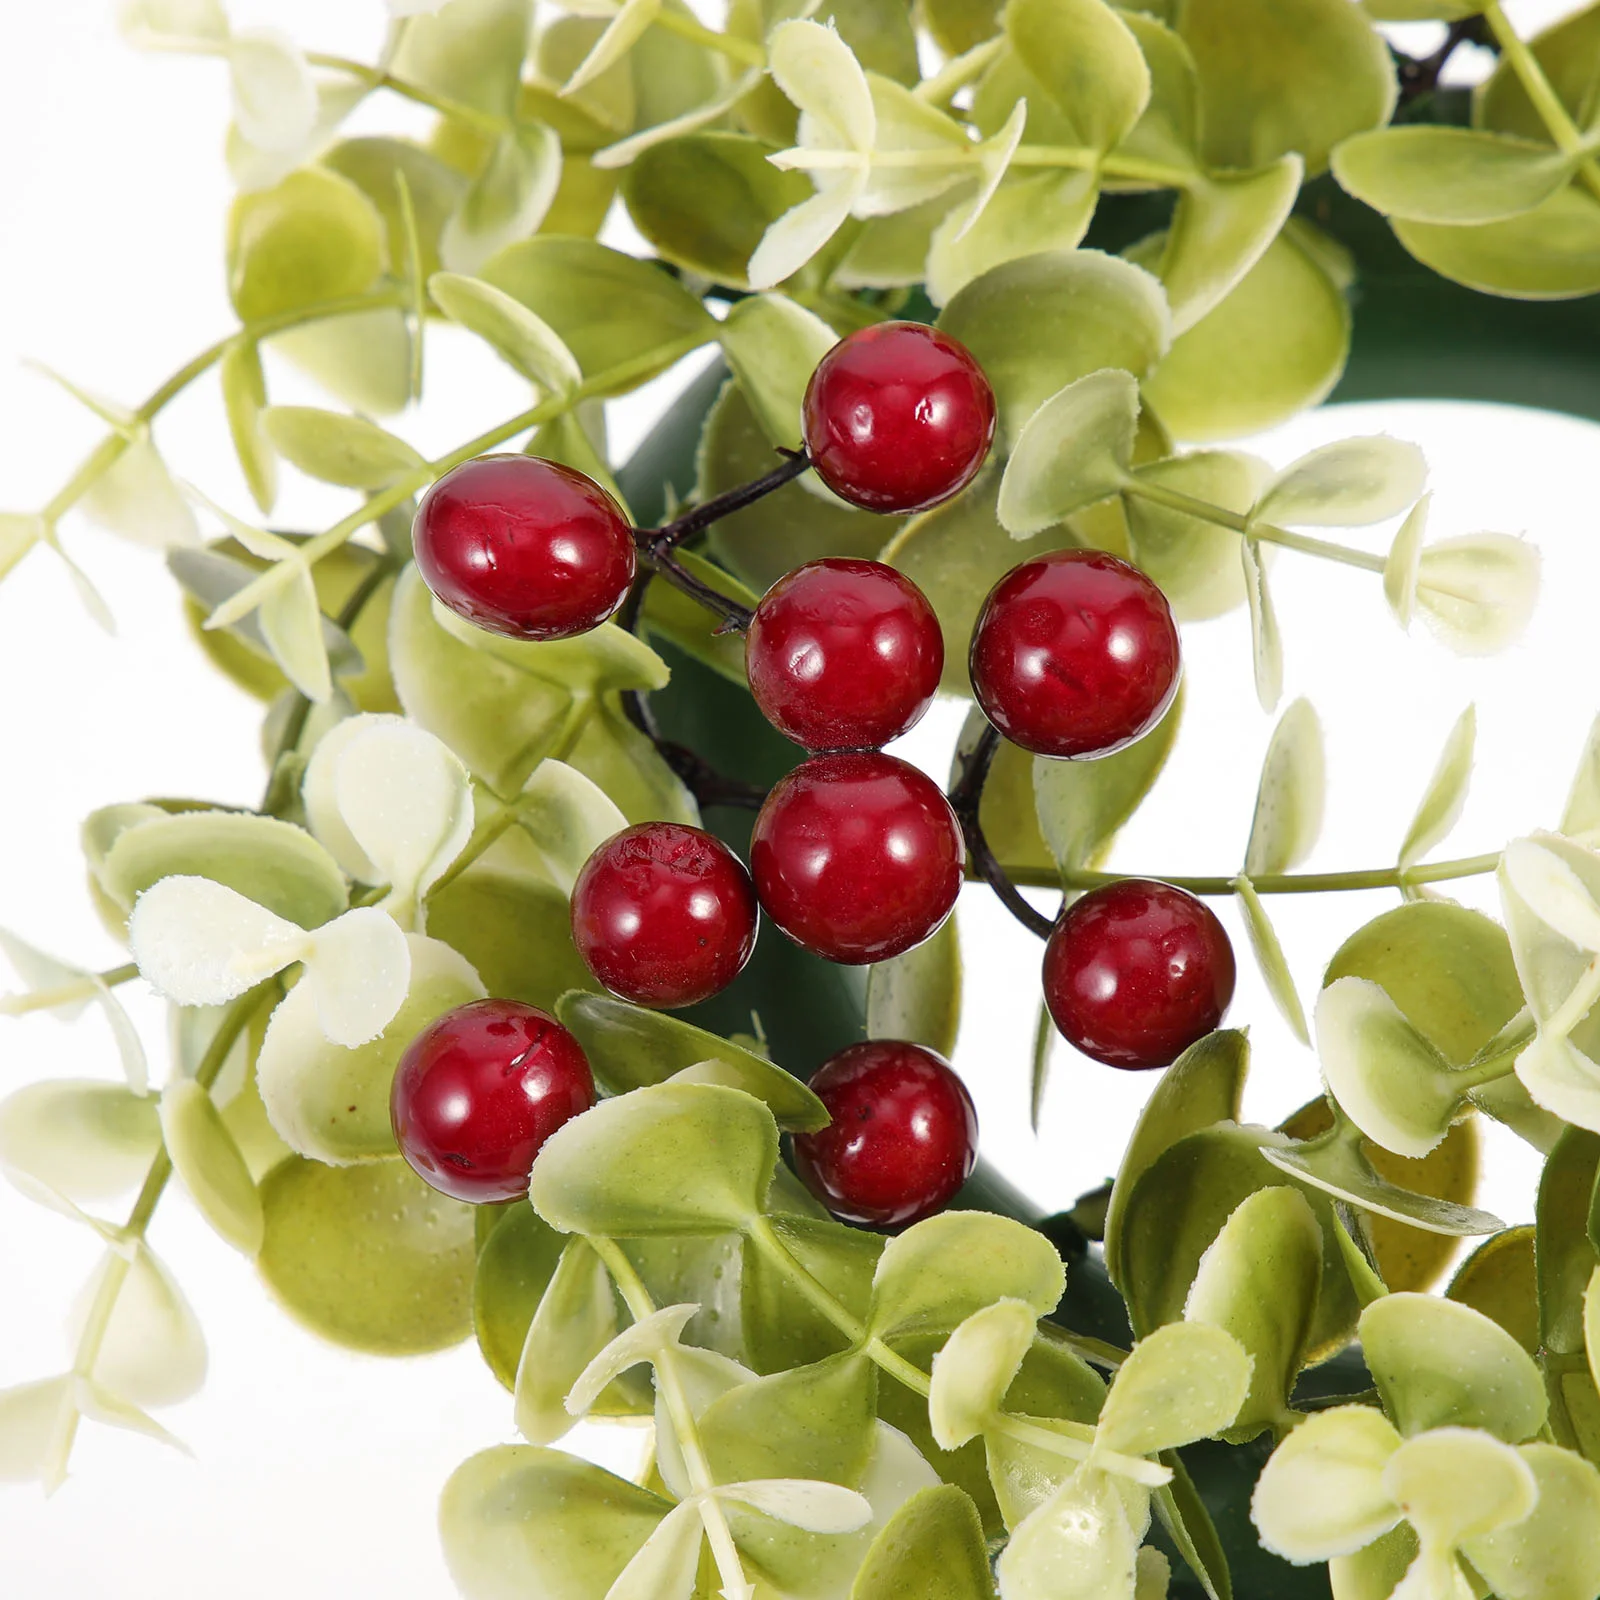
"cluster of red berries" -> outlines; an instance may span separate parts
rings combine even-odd
[[[954,809],[929,777],[880,748],[916,725],[934,699],[945,663],[942,633],[929,601],[905,576],[873,560],[813,561],[787,574],[760,600],[746,631],[746,676],[759,709],[808,756],[767,796],[752,833],[749,871],[724,843],[700,829],[659,821],[630,827],[597,848],[574,885],[571,926],[578,951],[606,989],[637,1004],[670,1009],[699,1003],[733,982],[754,950],[760,909],[793,941],[836,963],[889,960],[929,938],[953,910],[966,850]],[[1169,708],[1180,674],[1178,633],[1161,590],[1130,564],[1098,551],[1067,549],[1018,565],[986,598],[973,633],[968,669],[978,703],[1002,735],[1037,755],[1078,759],[1106,755],[1145,735]],[[597,483],[561,464],[509,454],[470,461],[437,482],[419,508],[413,540],[420,572],[440,602],[485,629],[524,641],[575,637],[615,615],[636,579],[637,538],[621,508]],[[995,434],[995,397],[970,352],[921,324],[885,323],[843,339],[813,373],[802,408],[807,459],[833,493],[862,508],[903,515],[959,493],[980,471]],[[575,1038],[542,1011],[488,1000],[443,1017],[414,1041],[396,1077],[392,1111],[402,1150],[428,1181],[465,1199],[499,1199],[521,1191],[542,1139],[593,1100],[593,1082]],[[1078,900],[1054,927],[1043,966],[1047,1004],[1061,1032],[1088,1055],[1120,1067],[1161,1066],[1219,1022],[1233,990],[1233,955],[1219,923],[1198,900],[1166,885],[1124,881]],[[842,1051],[812,1079],[834,1123],[794,1141],[798,1171],[837,1216],[877,1226],[901,1226],[944,1205],[966,1178],[976,1153],[972,1102],[946,1062],[918,1045],[879,1041]]]

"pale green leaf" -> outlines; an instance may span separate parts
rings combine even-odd
[[[842,227],[867,179],[865,166],[847,170],[769,226],[750,259],[746,275],[753,290],[770,290],[801,270]]]
[[[1402,869],[1413,865],[1443,840],[1456,824],[1464,807],[1471,776],[1476,728],[1475,708],[1470,705],[1453,726],[1437,765],[1400,849],[1398,860]]]
[[[21,560],[36,543],[49,542],[49,528],[44,518],[38,514],[0,513],[0,579],[4,578]]]
[[[1205,620],[1233,609],[1246,601],[1245,575],[1239,553],[1240,535],[1229,527],[1161,504],[1138,493],[1128,493],[1122,503],[1128,529],[1129,553],[1137,564],[1160,586],[1178,621]],[[1253,457],[1230,452],[1204,451],[1169,458],[1135,470],[1135,479],[1186,494],[1243,515],[1254,502],[1266,474],[1265,465]],[[1263,559],[1260,544],[1254,548],[1257,561]]]
[[[1247,875],[1240,875],[1233,883],[1234,894],[1244,919],[1248,937],[1262,976],[1275,1005],[1298,1039],[1306,1045],[1311,1041],[1302,1004],[1279,939],[1268,912]]]
[[[70,1374],[0,1390],[0,1483],[19,1483],[45,1480],[52,1475],[52,1457],[64,1422],[75,1410],[75,1378]]]
[[[1019,1300],[1001,1299],[968,1317],[956,1328],[934,1359],[928,1404],[933,1437],[942,1450],[953,1451],[984,1431],[990,1424],[1035,1338],[1038,1319],[1033,1307]]]
[[[552,395],[568,395],[583,379],[576,360],[553,329],[514,297],[482,280],[451,273],[436,273],[429,279],[429,293],[446,314],[490,345],[508,364]]]
[[[521,74],[527,53],[533,0],[449,0],[448,4],[432,7],[433,15],[412,15],[403,25],[391,69],[406,80],[497,117],[508,117],[516,111]]]
[[[606,1101],[564,1125],[544,1144],[533,1170],[530,1197],[538,1213],[557,1230],[633,1237],[667,1234],[719,1233],[743,1228],[759,1217],[777,1159],[777,1130],[769,1109],[750,1095],[717,1085],[669,1083],[641,1088]]]
[[[124,37],[138,48],[183,50],[226,43],[229,32],[228,18],[220,0],[122,0],[118,7],[117,24]]]
[[[873,150],[865,181],[851,204],[857,217],[880,216],[911,208],[939,196],[977,171],[977,155],[960,123],[888,78],[872,72],[867,79],[872,99],[875,125]],[[811,156],[804,148],[782,153],[776,160],[781,167],[804,166]],[[801,123],[801,147],[807,146],[814,131],[811,124]],[[912,158],[916,164],[909,166],[895,157]],[[832,159],[832,151],[825,141],[823,151]]]
[[[1150,73],[1136,38],[1114,9],[1098,0],[1013,0],[1004,13],[1005,34],[1017,56],[1040,83],[1069,129],[1071,141],[1099,152],[1109,151],[1133,129],[1152,94]]]
[[[219,1235],[247,1255],[255,1255],[264,1237],[264,1220],[259,1194],[238,1146],[219,1113],[210,1093],[192,1080],[184,1078],[166,1088],[160,1100],[160,1120],[163,1142],[174,1169],[205,1219]]]
[[[622,59],[648,28],[662,8],[662,0],[623,0],[592,49],[561,89],[563,96],[574,95]]]
[[[1218,1434],[1232,1424],[1251,1389],[1252,1355],[1226,1330],[1200,1321],[1170,1323],[1141,1338],[1115,1375],[1096,1429],[1095,1449],[1144,1456]]]
[[[1325,761],[1320,721],[1310,703],[1302,698],[1292,703],[1277,724],[1264,757],[1245,860],[1245,871],[1251,878],[1285,873],[1304,861],[1314,847],[1321,830],[1326,788]]]
[[[1251,1518],[1265,1548],[1300,1565],[1354,1553],[1388,1531],[1401,1519],[1401,1510],[1384,1483],[1385,1468],[1403,1442],[1391,1424],[1374,1408],[1348,1404],[1309,1416],[1279,1445],[1260,1476],[1251,1501]]]
[[[1600,288],[1600,203],[1577,184],[1568,184],[1532,211],[1504,221],[1474,226],[1454,226],[1399,220],[1394,223],[1395,233],[1405,247],[1423,263],[1448,278],[1484,292],[1534,300],[1571,298],[1591,294]]]
[[[1424,494],[1408,514],[1396,534],[1385,562],[1382,575],[1385,598],[1401,627],[1409,627],[1416,606],[1418,582],[1431,495]]]
[[[439,249],[441,261],[452,273],[473,274],[504,248],[530,236],[542,222],[555,199],[562,172],[561,142],[552,128],[539,124],[519,124],[501,137],[491,151],[486,165],[475,179],[441,233]]]
[[[1538,1487],[1530,1466],[1514,1448],[1481,1431],[1448,1425],[1408,1440],[1393,1453],[1383,1471],[1384,1487],[1404,1509],[1425,1551],[1454,1548],[1465,1540],[1484,1536],[1525,1520],[1537,1501]]]
[[[793,450],[801,445],[801,405],[813,370],[839,339],[833,329],[817,315],[781,294],[766,294],[741,299],[730,310],[718,331],[723,353],[764,434],[774,445]]]
[[[310,377],[332,398],[363,413],[379,416],[397,415],[411,400],[413,344],[407,311],[385,308],[321,320],[274,336],[271,345]]]
[[[1387,215],[1423,223],[1466,225],[1500,221],[1532,210],[1570,182],[1577,158],[1546,145],[1473,129],[1421,124],[1376,130],[1347,139],[1333,154],[1333,172],[1345,190]]]
[[[680,1344],[687,1324],[700,1309],[697,1305],[684,1304],[663,1307],[642,1317],[614,1336],[598,1351],[576,1377],[566,1398],[565,1407],[572,1417],[581,1417],[588,1411],[603,1390],[629,1370],[642,1363],[654,1364]]]
[[[403,440],[363,418],[308,407],[280,406],[264,410],[260,421],[267,438],[286,459],[309,476],[320,481],[363,490],[380,490],[426,466],[423,457]]]
[[[1382,435],[1339,441],[1313,450],[1278,473],[1267,486],[1252,513],[1252,521],[1314,526],[1353,527],[1379,522],[1408,509],[1420,498],[1426,485],[1427,463],[1416,446]]]
[[[234,120],[241,135],[249,144],[267,152],[297,152],[305,146],[315,128],[318,111],[317,92],[303,53],[288,36],[278,29],[263,28],[233,33],[226,50],[232,88]]]
[[[1538,1493],[1537,1503],[1527,1518],[1491,1533],[1470,1538],[1463,1547],[1474,1568],[1503,1600],[1587,1600],[1600,1586],[1600,1471],[1573,1451],[1538,1442],[1522,1446],[1519,1453],[1534,1475]]]
[[[1503,880],[1535,916],[1568,942],[1589,953],[1600,953],[1600,903],[1570,863],[1537,839],[1527,838],[1512,841],[1503,852],[1500,869]]]
[[[1600,832],[1600,716],[1591,725],[1566,802],[1559,830],[1563,835],[1580,836]]]
[[[159,549],[192,544],[199,538],[194,513],[147,434],[145,429],[127,442],[113,464],[95,479],[81,501],[84,512],[101,525],[133,542]]]
[[[700,1568],[704,1529],[702,1508],[692,1503],[680,1503],[662,1520],[606,1592],[606,1600],[694,1600]],[[741,1590],[731,1585],[722,1592],[742,1600]],[[754,1589],[747,1587],[742,1596],[754,1597]]]
[[[1135,1593],[1138,1545],[1144,1528],[1131,1522],[1128,1505],[1114,1480],[1099,1472],[1076,1475],[1027,1516],[1014,1531],[995,1568],[1006,1600],[1120,1600]]]
[[[1281,636],[1274,603],[1268,586],[1265,566],[1258,542],[1246,536],[1240,543],[1240,554],[1251,627],[1254,684],[1261,709],[1270,712],[1275,709],[1282,694],[1283,665]]]
[[[1484,533],[1436,542],[1422,549],[1416,579],[1416,606],[1437,636],[1458,654],[1483,655],[1501,650],[1522,637],[1537,602],[1540,582],[1540,551],[1528,541],[1501,534]]]
[[[309,568],[299,561],[287,565],[285,580],[272,587],[259,602],[258,617],[261,634],[274,660],[293,686],[310,700],[319,704],[327,702],[333,695],[331,668],[322,626],[323,617]]]
[[[587,1368],[617,1335],[616,1305],[611,1280],[598,1256],[582,1238],[569,1241],[532,1318],[515,1377],[515,1417],[517,1428],[532,1444],[552,1444],[572,1428],[575,1413],[567,1408],[566,1399]],[[599,1398],[598,1393],[588,1397],[591,1404]]]
[[[105,1255],[81,1294],[70,1319],[69,1337],[77,1343],[103,1282],[112,1277],[121,1281],[90,1378],[110,1392],[140,1406],[165,1406],[189,1398],[202,1387],[208,1366],[205,1340],[194,1312],[165,1264],[141,1241],[129,1257],[114,1249]]]
[[[1000,484],[998,518],[1015,539],[1027,538],[1119,492],[1128,479],[1139,418],[1138,386],[1129,372],[1107,368],[1076,381],[1047,400],[1020,430]]]
[[[942,1485],[922,1490],[906,1500],[877,1533],[854,1580],[848,1600],[982,1600],[991,1600],[993,1585],[981,1523],[969,1498],[958,1487]]]
[[[54,1079],[33,1083],[11,1093],[0,1106],[0,1166],[9,1175],[20,1172],[75,1202],[92,1202],[118,1196],[142,1181],[161,1144],[156,1102],[135,1094],[125,1085],[78,1079]]]
[[[220,362],[221,385],[233,444],[253,499],[264,514],[270,511],[276,499],[277,481],[276,456],[262,424],[262,412],[268,403],[258,344],[241,339],[230,342]]]

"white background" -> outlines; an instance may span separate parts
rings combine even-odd
[[[433,1525],[438,1488],[471,1451],[513,1438],[509,1403],[472,1348],[395,1364],[351,1358],[311,1340],[268,1301],[248,1265],[208,1233],[175,1191],[159,1212],[151,1237],[189,1292],[212,1343],[207,1391],[163,1418],[194,1448],[193,1460],[86,1425],[67,1485],[48,1503],[32,1487],[0,1491],[0,1594],[43,1600],[361,1595],[429,1600],[449,1594]],[[222,276],[224,81],[215,63],[136,56],[118,43],[102,0],[5,1],[7,45],[0,71],[0,509],[30,511],[47,500],[98,436],[98,424],[19,360],[31,356],[128,404],[231,325]],[[1438,536],[1490,528],[1529,535],[1546,551],[1546,596],[1526,642],[1498,660],[1468,663],[1394,627],[1371,575],[1287,555],[1275,568],[1290,695],[1308,694],[1325,720],[1330,767],[1329,814],[1315,869],[1388,864],[1455,716],[1472,700],[1479,706],[1479,771],[1465,817],[1443,854],[1471,854],[1558,817],[1571,769],[1597,708],[1593,605],[1600,579],[1592,464],[1600,430],[1571,420],[1483,408],[1412,404],[1314,413],[1255,447],[1276,464],[1325,439],[1381,428],[1423,444],[1433,465]],[[69,519],[65,537],[113,605],[120,636],[99,634],[48,552],[36,551],[0,588],[0,924],[90,967],[122,960],[88,906],[75,830],[92,807],[160,792],[251,803],[261,784],[256,707],[206,668],[182,630],[175,592],[158,559]],[[959,911],[968,954],[967,1013],[957,1060],[980,1105],[985,1155],[1046,1206],[1061,1207],[1111,1173],[1150,1080],[1100,1069],[1059,1045],[1040,1135],[1029,1132],[1025,1104],[1039,945],[972,887]],[[1144,873],[1230,872],[1241,858],[1259,761],[1272,725],[1253,702],[1246,621],[1238,615],[1186,631],[1189,713],[1175,756],[1152,801],[1119,842],[1114,864]],[[90,1238],[0,1186],[0,1387],[59,1371],[66,1361],[62,1318],[96,1256]],[[523,404],[511,377],[447,338],[436,341],[429,411],[398,426],[424,450],[440,451]],[[1247,1114],[1273,1122],[1318,1091],[1315,1062],[1282,1025],[1256,978],[1231,908],[1223,908],[1242,960],[1233,1021],[1250,1024],[1256,1053]],[[109,1040],[92,1017],[72,1031],[38,1017],[2,1025],[0,1091],[42,1077],[115,1074]],[[158,437],[178,470],[235,510],[248,507],[208,383],[172,410]],[[1280,898],[1272,907],[1303,995],[1341,938],[1394,901],[1393,895]],[[259,0],[233,7],[238,20],[277,22],[314,47],[371,55],[382,26],[378,0]],[[1483,1202],[1512,1222],[1531,1215],[1532,1154],[1492,1129]],[[335,496],[291,482],[278,513],[285,526],[322,526],[345,508]],[[960,709],[942,705],[907,742],[908,755],[944,770]],[[575,1441],[623,1471],[634,1462],[638,1435],[593,1430]],[[660,392],[616,407],[614,437],[622,452],[647,424]],[[359,129],[416,129],[408,108],[388,103],[364,111]],[[157,1050],[163,1011],[149,996],[130,999]],[[1526,29],[1563,9],[1531,0],[1510,10]],[[320,398],[275,369],[275,401]],[[1461,895],[1492,910],[1487,883]]]

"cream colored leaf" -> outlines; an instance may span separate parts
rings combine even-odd
[[[598,1354],[579,1377],[567,1397],[567,1409],[573,1416],[582,1416],[590,1410],[608,1385],[633,1366],[653,1361],[663,1349],[678,1343],[687,1324],[701,1309],[698,1304],[681,1304],[662,1308],[625,1329]]]
[[[1382,521],[1411,507],[1425,491],[1427,463],[1417,446],[1381,435],[1340,441],[1315,449],[1283,469],[1267,486],[1252,513],[1252,520],[1315,526],[1356,527]]]
[[[1314,708],[1303,697],[1292,703],[1277,723],[1264,758],[1244,864],[1245,872],[1252,878],[1285,873],[1305,860],[1318,841],[1324,812],[1326,776],[1322,729]]]
[[[1600,1133],[1600,1065],[1577,1048],[1569,1038],[1542,1033],[1522,1051],[1515,1063],[1516,1076],[1536,1103],[1574,1126]]]
[[[804,266],[842,226],[867,179],[864,168],[833,177],[815,195],[786,212],[768,227],[750,260],[747,276],[753,290],[772,289]]]
[[[1443,840],[1457,823],[1465,804],[1472,771],[1476,726],[1475,708],[1469,705],[1453,726],[1421,802],[1401,846],[1398,861],[1402,869],[1413,865]]]
[[[323,620],[311,572],[303,562],[298,562],[289,578],[262,599],[259,614],[261,633],[279,667],[300,692],[318,705],[329,701],[333,692],[331,670],[323,628]]]
[[[319,107],[316,90],[304,54],[284,32],[271,27],[235,33],[227,48],[236,123],[243,138],[251,145],[269,153],[301,150],[315,129]]]
[[[113,465],[96,479],[81,501],[84,512],[107,529],[141,545],[159,549],[196,543],[199,535],[193,512],[145,431],[127,443]]]
[[[867,78],[854,54],[834,29],[808,20],[782,22],[767,38],[768,69],[775,84],[801,112],[800,144],[870,153],[877,138],[876,115]]]
[[[119,29],[127,40],[138,48],[188,50],[219,45],[227,41],[229,33],[228,19],[221,0],[120,0],[117,19]]]
[[[661,12],[663,0],[624,0],[590,51],[559,91],[565,97],[575,94],[623,58]]]
[[[65,1422],[74,1410],[74,1377],[69,1374],[0,1390],[0,1483],[18,1483],[43,1480],[48,1472],[51,1454]]]
[[[1410,511],[1396,534],[1385,562],[1382,577],[1386,601],[1402,627],[1409,627],[1415,611],[1417,585],[1432,495],[1424,494]]]
[[[130,1262],[114,1251],[106,1254],[80,1296],[69,1331],[75,1345],[107,1274],[124,1275],[91,1376],[95,1383],[138,1406],[165,1406],[187,1399],[202,1387],[207,1369],[206,1345],[196,1316],[165,1264],[142,1242]]]
[[[430,296],[454,320],[489,344],[507,363],[552,395],[567,395],[582,382],[582,372],[575,357],[551,327],[516,299],[482,280],[455,273],[434,273],[428,284]]]
[[[315,931],[304,954],[305,970],[301,983],[309,988],[323,1031],[332,1042],[352,1048],[378,1036],[404,1003],[410,977],[410,956],[407,936],[388,914],[374,906],[351,910]]]
[[[233,999],[299,958],[309,949],[310,936],[302,929],[221,884],[197,876],[177,875],[160,880],[140,896],[129,919],[129,944],[142,975],[163,995],[181,1005],[215,1005]]]
[[[1038,1325],[1034,1308],[1019,1300],[1003,1299],[969,1317],[956,1328],[934,1359],[928,1406],[932,1435],[942,1450],[955,1450],[983,1431],[998,1407],[1033,1342]]]
[[[740,1503],[808,1533],[839,1535],[856,1531],[873,1517],[873,1508],[864,1495],[840,1485],[824,1481],[803,1479],[747,1480],[717,1488],[716,1498]]]
[[[1430,544],[1421,553],[1417,576],[1416,603],[1430,627],[1447,646],[1463,655],[1492,654],[1516,641],[1525,630],[1538,599],[1540,579],[1540,553],[1535,545],[1506,535],[1482,533]]]
[[[1590,953],[1600,953],[1600,906],[1573,868],[1536,840],[1525,838],[1512,841],[1502,854],[1501,869],[1508,884],[1538,918],[1567,941]]]

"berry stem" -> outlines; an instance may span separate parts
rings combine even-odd
[[[757,479],[718,494],[653,530],[637,530],[635,536],[643,552],[655,559],[719,520],[746,507],[802,475],[812,465],[805,450],[788,450],[780,448],[779,452],[784,458],[782,464]]]
[[[1131,477],[1124,485],[1123,492],[1165,507],[1232,530],[1256,540],[1381,574],[1387,564],[1382,556],[1300,534],[1271,524],[1252,521],[1248,516],[1170,487]]]
[[[646,550],[656,572],[674,587],[695,600],[722,619],[717,628],[718,633],[743,632],[748,628],[753,614],[749,608],[726,596],[693,574],[672,555],[670,546],[657,550],[647,545]]]
[[[715,806],[756,811],[765,802],[767,790],[721,773],[688,747],[664,737],[646,694],[641,691],[627,691],[622,697],[623,708],[630,721],[649,739],[662,759],[690,792],[702,809]]]
[[[1250,879],[1257,893],[1314,893],[1334,891],[1389,889],[1398,890],[1492,873],[1499,867],[1499,851],[1434,863],[1339,872],[1275,874]],[[1233,896],[1238,874],[1209,876],[1171,875],[1138,871],[1047,870],[1021,866],[1000,869],[1015,883],[1027,887],[1091,890],[1132,877],[1152,879],[1203,897]]]
[[[141,1244],[174,1170],[164,1145],[152,1160],[128,1218],[119,1232],[121,1248],[109,1254],[77,1343],[71,1372],[81,1380],[92,1380],[120,1293],[126,1282],[136,1248]],[[196,1068],[193,1080],[203,1089],[210,1091],[234,1046],[265,1001],[277,994],[277,980],[273,977],[231,1003]],[[75,1406],[64,1408],[60,1427],[53,1444],[45,1482],[53,1487],[63,1480],[81,1416]]]
[[[739,1553],[722,1507],[715,1494],[716,1481],[704,1449],[672,1343],[666,1341],[653,1356],[658,1386],[692,1485],[698,1498],[701,1517],[728,1600],[753,1594],[744,1573]],[[636,1324],[654,1314],[657,1308],[629,1258],[615,1241],[603,1236],[588,1236],[588,1242],[607,1268]]]
[[[947,796],[958,819],[975,875],[989,884],[1001,902],[1024,927],[1047,940],[1056,924],[1028,902],[1014,881],[994,855],[984,835],[979,815],[983,788],[1000,745],[1001,735],[993,726],[986,726],[976,745],[964,758],[959,779]],[[1046,887],[1060,887],[1059,883],[1050,883]]]

